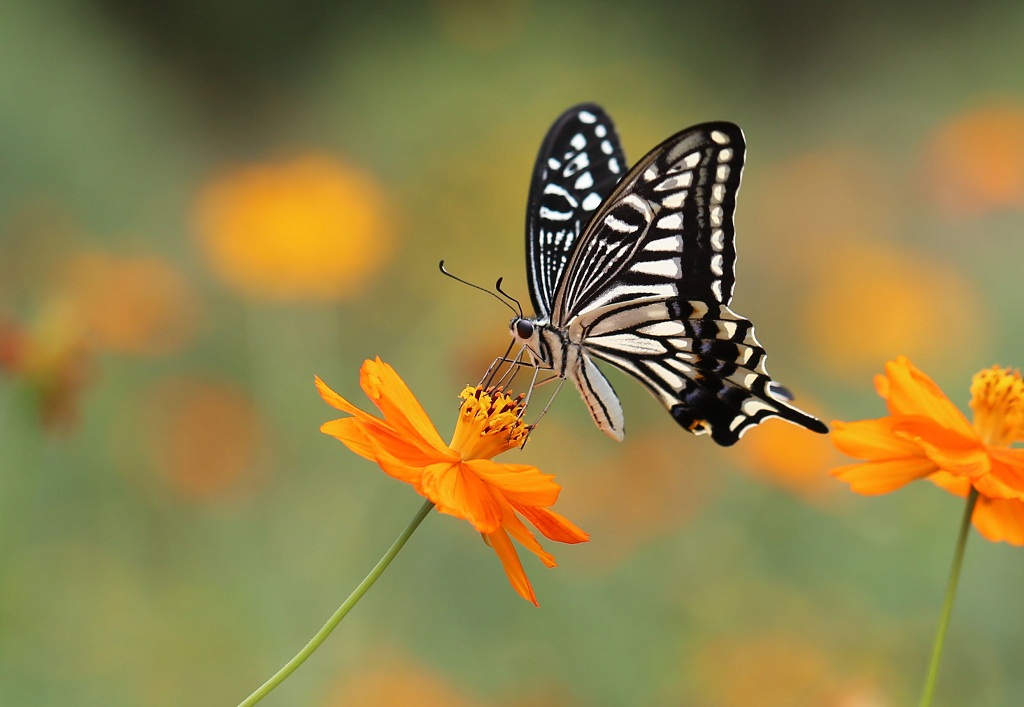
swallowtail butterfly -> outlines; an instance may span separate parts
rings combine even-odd
[[[719,445],[732,445],[749,428],[770,417],[779,417],[822,434],[828,429],[821,421],[791,405],[788,391],[770,378],[765,367],[766,353],[755,337],[752,323],[729,309],[734,283],[735,248],[733,218],[745,154],[744,136],[738,126],[727,122],[706,123],[683,130],[658,145],[629,170],[613,124],[601,107],[586,103],[569,109],[553,124],[541,146],[532,177],[527,208],[526,254],[529,289],[536,316],[513,318],[510,333],[528,351],[534,365],[574,382],[598,427],[617,441],[624,439],[623,412],[613,388],[595,364],[595,359],[611,363],[639,380],[662,403],[681,426],[696,434],[709,434]]]

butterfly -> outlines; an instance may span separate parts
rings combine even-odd
[[[729,122],[709,122],[680,131],[657,146],[629,170],[612,121],[598,105],[583,104],[568,110],[554,122],[540,148],[529,191],[526,231],[526,255],[529,292],[537,316],[516,316],[509,325],[512,336],[528,353],[533,366],[574,382],[598,428],[619,442],[624,438],[623,411],[618,397],[595,361],[607,362],[636,378],[664,405],[679,425],[697,435],[708,434],[721,446],[733,445],[749,428],[776,416],[821,434],[828,431],[823,422],[791,405],[792,396],[769,376],[765,367],[766,352],[756,340],[752,323],[729,309],[735,280],[734,212],[745,155],[745,139],[739,127]]]

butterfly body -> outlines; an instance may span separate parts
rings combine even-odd
[[[770,378],[764,366],[765,352],[755,338],[752,324],[729,308],[734,282],[735,256],[733,214],[745,153],[744,136],[737,126],[725,122],[700,124],[669,137],[626,172],[625,158],[610,119],[598,106],[587,104],[568,110],[551,127],[538,155],[530,191],[527,218],[527,264],[531,298],[538,315],[512,319],[510,334],[527,349],[534,364],[574,382],[598,427],[618,441],[624,437],[622,408],[614,391],[594,361],[602,359],[635,377],[665,406],[680,425],[696,434],[710,434],[718,444],[731,445],[751,426],[774,415],[819,432],[827,431],[822,422],[790,405],[788,393]]]

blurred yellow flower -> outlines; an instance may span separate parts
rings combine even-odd
[[[1024,105],[1011,102],[989,104],[957,115],[936,131],[927,145],[923,160],[926,181],[937,202],[951,212],[971,215],[1001,208],[1024,208]]]
[[[228,173],[202,187],[195,210],[198,241],[213,271],[230,286],[248,298],[270,300],[333,300],[351,297],[360,292],[388,259],[392,250],[392,236],[384,193],[374,178],[367,173],[323,155],[309,154],[288,161],[247,166]]]
[[[1009,447],[1015,442],[1024,441],[1024,383],[1019,372],[995,366],[977,373],[971,384],[973,424],[961,413],[931,379],[902,356],[886,364],[885,375],[875,377],[876,390],[886,402],[891,415],[876,419],[833,423],[832,440],[843,453],[866,461],[837,468],[831,472],[858,493],[869,495],[889,493],[916,479],[927,478],[953,494],[967,496],[971,486],[980,494],[972,518],[979,532],[988,539],[1024,546],[1024,449]]]
[[[548,539],[566,543],[585,542],[589,536],[565,518],[550,510],[561,490],[553,477],[530,465],[493,462],[493,457],[522,445],[530,429],[521,419],[523,397],[513,398],[500,389],[465,388],[460,397],[463,401],[451,444],[446,445],[418,401],[394,370],[379,359],[363,363],[360,379],[362,389],[384,415],[383,420],[360,410],[316,378],[316,385],[325,402],[351,416],[326,422],[320,430],[344,443],[352,451],[376,463],[389,475],[414,487],[416,492],[433,502],[439,511],[468,521],[495,550],[515,591],[535,605],[539,605],[509,535],[540,558],[547,567],[555,567],[554,557],[546,552],[519,517],[527,519]]]
[[[166,260],[153,256],[127,256],[93,252],[78,255],[70,259],[61,270],[59,290],[76,311],[79,325],[94,349],[126,354],[155,355],[177,352],[191,341],[198,328],[199,301],[181,272]]]

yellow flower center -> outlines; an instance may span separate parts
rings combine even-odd
[[[1019,371],[993,366],[976,374],[972,380],[971,390],[972,398],[970,405],[974,413],[974,425],[985,443],[990,445],[1007,446],[1014,442],[1024,438],[1024,382]]]
[[[460,395],[463,401],[450,447],[461,455],[464,460],[477,459],[491,459],[499,454],[522,445],[532,428],[521,420],[524,398],[522,394],[514,398],[500,387],[484,389],[480,386],[472,387],[467,386]]]

